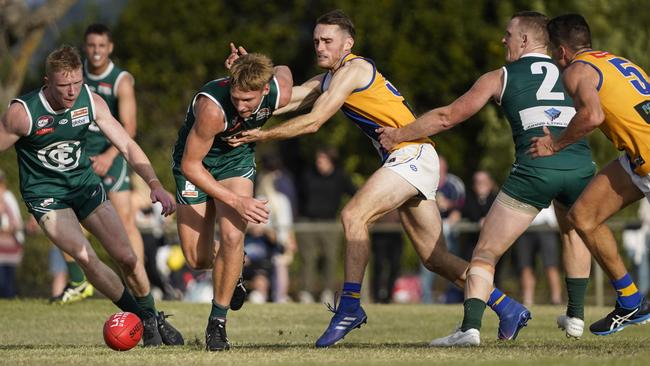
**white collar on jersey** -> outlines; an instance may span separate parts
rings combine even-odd
[[[527,53],[521,56],[521,58],[528,57],[535,57],[548,58],[550,59],[551,57],[549,55],[540,53],[533,52],[531,53]]]
[[[39,92],[39,97],[43,105],[47,112],[52,114],[59,115],[64,113],[68,111],[69,109],[70,108],[63,109],[56,111],[52,108],[44,93],[45,86],[43,86]]]
[[[98,75],[90,73],[88,70],[87,60],[84,60],[84,68],[86,75],[90,80],[97,81],[103,79],[108,76],[113,69],[114,65],[112,61],[109,61],[109,64],[107,68],[102,74]]]

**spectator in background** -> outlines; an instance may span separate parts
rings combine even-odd
[[[634,268],[633,277],[638,287],[639,292],[650,296],[650,258],[649,254],[650,246],[650,205],[647,200],[641,200],[639,206],[638,215],[641,223],[641,227],[635,230],[625,229],[623,232],[623,244]]]
[[[403,245],[401,228],[397,231],[373,231],[371,235],[371,246],[373,257],[371,283],[371,291],[374,301],[380,303],[389,303],[394,285],[400,271]],[[388,213],[378,220],[377,223],[394,223],[400,225],[399,212],[395,210]]]
[[[267,224],[256,224],[252,223],[248,225],[244,241],[244,249],[246,253],[242,276],[249,292],[248,299],[251,303],[258,304],[265,303],[270,299],[271,293],[271,279],[275,274],[275,270],[273,262],[273,257],[279,249],[276,233],[271,225]]]
[[[496,197],[498,191],[495,183],[492,177],[487,171],[479,170],[473,174],[472,190],[468,191],[465,203],[461,211],[462,217],[470,222],[475,223],[482,227],[484,219]],[[475,232],[466,233],[463,237],[463,244],[461,247],[461,257],[469,262],[474,248],[478,241],[479,231]]]
[[[315,154],[315,163],[313,168],[306,171],[301,180],[300,213],[300,221],[316,223],[335,223],[344,195],[352,196],[357,190],[346,173],[337,166],[337,159],[338,155],[334,147],[318,148]],[[336,270],[339,258],[339,249],[341,242],[341,234],[337,231],[312,231],[299,233],[298,238],[299,251],[302,264],[301,277],[303,281],[303,288],[299,295],[301,303],[309,303],[314,301],[314,296],[318,291],[317,277],[322,278],[323,284],[321,293],[321,301],[333,303],[333,291],[336,287]],[[324,266],[321,272],[318,268],[319,255],[323,257]]]
[[[18,204],[16,199],[12,192],[8,190],[4,171],[0,170],[0,298],[14,298],[17,294],[16,270],[22,258],[22,246],[24,239],[23,225]]]
[[[547,208],[541,210],[532,222],[528,230],[517,239],[514,246],[514,254],[518,271],[520,276],[520,280],[523,302],[526,307],[534,304],[536,279],[535,272],[536,254],[540,256],[548,282],[550,294],[550,302],[555,305],[562,303],[561,290],[562,292],[559,265],[559,243],[557,229],[558,225],[553,206],[553,204]],[[552,228],[552,231],[544,230],[538,230],[544,226]]]
[[[438,189],[436,196],[436,200],[440,213],[442,221],[442,230],[449,252],[459,256],[460,252],[457,238],[458,234],[453,227],[462,217],[461,212],[465,199],[465,186],[461,179],[457,176],[448,172],[448,165],[446,159],[441,155],[439,155],[439,169],[440,175]],[[426,304],[433,303],[433,287],[435,274],[420,264],[420,277],[422,289],[422,302]],[[463,290],[452,285],[447,288],[445,303],[463,301]]]
[[[276,184],[279,181],[280,169],[265,173],[259,178],[257,188],[257,195],[260,199],[264,199],[268,200],[267,206],[269,209],[269,224],[274,234],[274,242],[276,249],[272,254],[273,274],[272,279],[273,301],[279,303],[283,303],[291,301],[288,295],[289,283],[289,266],[292,262],[296,248],[296,241],[293,229],[293,217],[291,205],[289,198],[284,194],[278,190]]]
[[[288,199],[291,205],[292,213],[294,217],[298,215],[298,195],[293,176],[286,169],[283,161],[279,154],[275,153],[267,153],[261,156],[261,164],[263,171],[268,174],[272,174],[275,190],[285,195]]]

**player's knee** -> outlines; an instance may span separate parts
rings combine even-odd
[[[364,229],[365,226],[367,226],[367,220],[364,214],[358,210],[353,206],[348,205],[341,211],[341,221],[345,230],[346,234],[355,233],[359,231]]]
[[[582,214],[580,209],[573,208],[568,212],[567,218],[572,227],[574,227],[578,232],[587,233],[593,231],[597,225],[588,217],[591,215],[586,215]]]
[[[130,252],[120,256],[119,258],[116,258],[116,260],[119,265],[122,269],[124,271],[127,273],[131,273],[134,271],[138,261],[137,255],[132,251]]]
[[[240,247],[243,243],[244,234],[237,230],[229,230],[231,231],[226,231],[221,234],[220,246],[231,249]]]
[[[189,267],[193,270],[204,270],[211,269],[213,265],[212,260],[209,259],[196,256],[186,256],[186,262]]]

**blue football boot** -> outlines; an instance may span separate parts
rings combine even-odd
[[[362,324],[367,323],[367,317],[365,312],[361,306],[354,312],[350,313],[346,313],[339,309],[328,304],[327,305],[329,310],[334,313],[329,325],[325,331],[316,342],[316,347],[322,348],[331,346],[335,344],[345,337],[350,331],[356,328],[360,328]]]
[[[505,307],[503,312],[504,316],[500,316],[498,332],[498,338],[502,340],[515,340],[520,330],[527,325],[527,323],[532,317],[530,311],[525,306],[513,300]]]

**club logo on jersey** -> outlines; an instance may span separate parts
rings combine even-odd
[[[71,121],[72,127],[75,127],[83,125],[90,123],[89,112],[88,107],[82,107],[84,108],[77,109],[72,111],[71,113],[72,123]]]
[[[411,170],[415,172],[419,171],[418,170],[416,166],[412,164],[411,163],[410,168]]]
[[[50,127],[46,128],[42,128],[36,131],[35,134],[38,135],[45,135],[53,132],[54,130],[54,128],[53,127]]]
[[[108,95],[112,95],[112,85],[104,82],[99,82],[97,89],[97,92],[101,94]]]
[[[256,115],[255,120],[258,121],[270,118],[271,112],[269,108],[261,108]]]
[[[46,147],[38,151],[37,155],[39,159],[46,168],[62,172],[71,170],[79,166],[81,151],[81,145],[80,141],[60,141],[49,145]]]
[[[196,189],[195,185],[188,181],[186,181],[185,184],[185,189],[181,192],[181,196],[183,197],[187,197],[194,198],[198,197],[198,192]]]
[[[113,176],[107,176],[109,175],[105,176],[103,180],[103,184],[107,186],[110,186],[114,184],[116,180],[115,179]]]
[[[42,207],[46,207],[54,203],[54,198],[48,198],[44,200],[40,203],[41,208]]]
[[[49,127],[53,124],[54,120],[53,116],[47,115],[43,115],[38,118],[36,122],[36,127],[40,129],[42,128]]]
[[[551,108],[544,111],[544,113],[548,116],[551,121],[553,121],[558,118],[561,114],[561,111],[558,110],[554,108]]]
[[[70,121],[66,118],[62,118],[64,119],[59,120],[58,124],[60,125],[64,125],[68,123]]]

